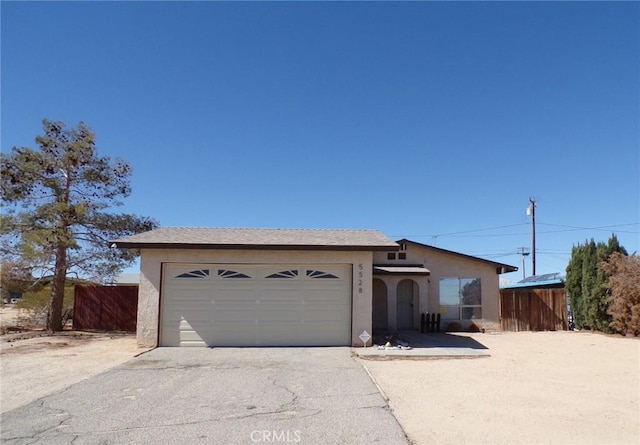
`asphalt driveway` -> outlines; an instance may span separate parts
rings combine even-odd
[[[246,444],[269,443],[330,444],[408,444],[406,436],[367,373],[351,356],[351,349],[346,348],[194,348],[159,348],[135,358],[122,365],[22,407],[2,414],[1,436],[3,444]]]

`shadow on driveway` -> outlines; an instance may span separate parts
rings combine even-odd
[[[465,334],[445,333],[424,333],[424,334],[414,331],[402,331],[399,336],[409,341],[411,346],[415,348],[455,348],[478,349],[488,350],[488,348],[473,338]]]

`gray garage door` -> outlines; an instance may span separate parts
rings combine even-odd
[[[350,345],[351,332],[351,265],[325,265],[165,264],[163,271],[161,326],[161,346],[319,346]]]

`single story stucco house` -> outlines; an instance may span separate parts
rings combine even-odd
[[[514,267],[406,240],[395,242],[375,230],[250,229],[216,228],[161,228],[111,242],[118,248],[141,249],[141,268],[138,303],[137,338],[139,346],[302,346],[363,345],[359,337],[363,331],[417,329],[420,313],[439,311],[444,320],[457,320],[463,325],[482,318],[499,324],[499,274],[516,271]]]

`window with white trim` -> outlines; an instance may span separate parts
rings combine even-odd
[[[440,306],[440,311],[442,315],[442,319],[449,320],[463,320],[482,319],[482,313],[481,281],[480,278],[441,278],[439,284]]]

